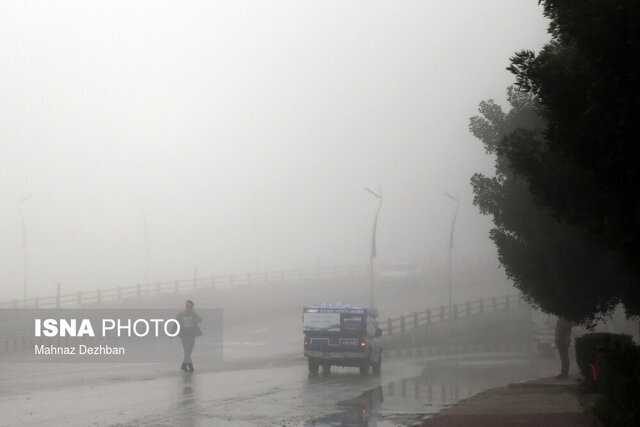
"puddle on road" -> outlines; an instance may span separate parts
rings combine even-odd
[[[391,382],[367,391],[355,398],[343,401],[338,403],[339,412],[309,421],[304,425],[309,426],[384,426],[411,425],[417,423],[425,417],[436,413],[453,402],[460,399],[460,389],[448,387],[444,385],[435,385],[428,382],[426,378],[416,377]]]
[[[332,414],[307,421],[304,426],[365,426],[369,427],[406,426],[419,425],[421,421],[460,401],[487,389],[546,375],[545,369],[525,363],[511,361],[509,367],[502,364],[432,364],[424,368],[421,375],[389,382],[366,391],[356,398],[341,401],[337,404],[338,410]]]

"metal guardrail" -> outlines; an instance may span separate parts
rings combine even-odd
[[[206,289],[231,289],[262,284],[274,284],[295,281],[305,281],[329,278],[361,276],[368,273],[367,268],[362,266],[336,266],[329,269],[312,269],[306,270],[298,269],[280,270],[258,273],[217,275],[170,281],[163,281],[125,286],[120,286],[68,293],[61,293],[61,285],[58,285],[56,295],[23,299],[17,299],[0,302],[0,308],[54,308],[75,307],[87,305],[100,305],[104,303],[121,301],[126,299],[148,297],[156,295],[175,293]]]
[[[395,317],[388,317],[382,326],[384,335],[402,335],[412,330],[423,326],[472,316],[489,312],[507,311],[525,306],[529,304],[517,295],[507,295],[505,296],[480,299],[452,305],[450,311],[448,306],[442,306],[436,307],[420,312],[414,312]]]

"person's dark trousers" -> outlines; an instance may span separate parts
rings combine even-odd
[[[569,372],[570,365],[569,352],[569,348],[570,342],[557,342],[556,345],[559,353],[561,364],[561,368],[560,377],[567,377]]]
[[[183,350],[184,352],[183,365],[192,366],[191,355],[194,347],[195,341],[195,336],[186,335],[180,337],[182,342]]]

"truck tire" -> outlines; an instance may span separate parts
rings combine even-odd
[[[322,366],[322,372],[324,376],[329,376],[330,374],[331,368],[331,364],[329,363],[323,363]]]
[[[372,364],[372,368],[373,374],[377,376],[380,375],[381,371],[382,358],[381,354],[378,359],[377,363]]]
[[[362,375],[364,376],[369,374],[370,363],[369,360],[367,360],[362,362],[359,368],[360,370],[360,375]]]
[[[308,361],[308,365],[309,375],[313,376],[317,376],[319,371],[319,363],[316,361],[312,359],[309,359]]]

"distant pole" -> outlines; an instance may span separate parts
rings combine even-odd
[[[252,204],[249,208],[251,215],[251,223],[253,238],[255,239],[254,248],[254,270],[257,274],[261,269],[261,252],[260,235],[258,231],[258,220],[256,212],[257,206],[257,194],[254,190],[251,200]],[[262,269],[266,269],[264,265],[262,265]]]
[[[150,247],[149,238],[148,223],[146,214],[143,210],[142,217],[143,215],[143,236],[145,248],[145,255],[144,279],[145,284],[150,282]]]
[[[28,248],[27,233],[26,220],[25,220],[23,204],[32,196],[28,195],[20,199],[18,204],[21,221],[21,234],[23,257],[23,300],[27,300],[28,278]]]
[[[444,195],[455,202],[455,208],[451,224],[449,244],[448,269],[448,295],[449,315],[450,319],[451,317],[453,302],[452,294],[453,292],[453,253],[454,241],[455,229],[459,207],[459,200],[455,197],[448,193]]]
[[[382,195],[374,191],[369,188],[365,188],[365,190],[378,200],[378,205],[376,210],[372,229],[370,258],[369,269],[370,286],[369,293],[369,305],[371,308],[375,307],[375,278],[374,261],[377,255],[377,243],[376,239],[377,235],[377,228],[379,215],[382,205],[383,199]]]

